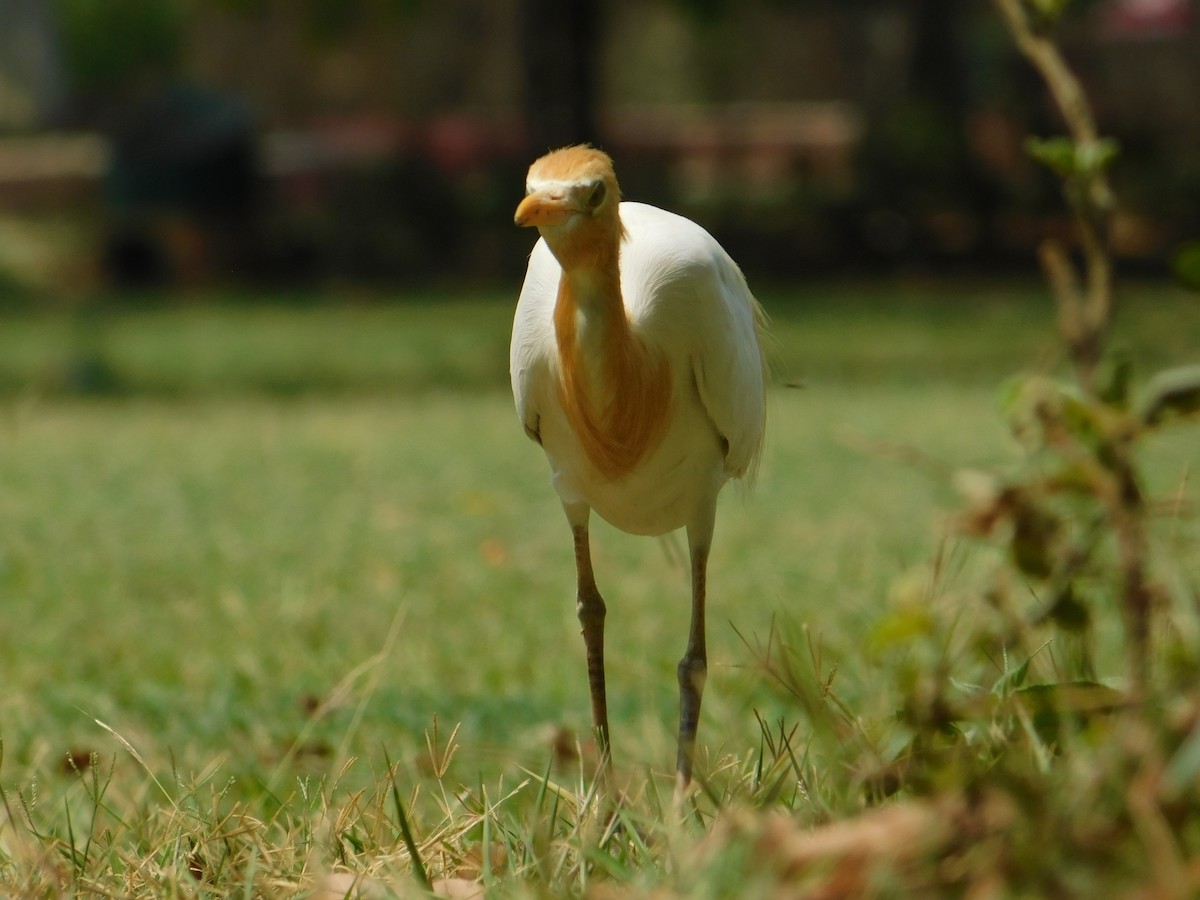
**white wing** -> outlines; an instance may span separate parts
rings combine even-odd
[[[532,251],[526,275],[517,304],[510,347],[510,379],[518,413],[528,437],[540,443],[540,411],[538,407],[540,386],[553,377],[552,356],[556,351],[553,323],[553,309],[556,301],[561,269],[543,240],[539,239]]]
[[[621,214],[629,236],[621,254],[622,288],[632,321],[672,355],[685,353],[700,399],[710,419],[727,444],[725,467],[731,477],[753,477],[761,451],[766,420],[766,369],[762,346],[765,316],[736,264],[710,234],[690,220],[640,203],[622,203]]]
[[[762,345],[765,317],[763,310],[751,293],[742,273],[729,257],[722,252],[718,281],[712,285],[718,293],[699,323],[699,343],[693,358],[693,371],[702,401],[718,430],[727,441],[726,470],[733,477],[752,479],[756,474],[765,432],[767,371]]]

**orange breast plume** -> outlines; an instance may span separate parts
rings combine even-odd
[[[575,305],[565,290],[561,292],[555,314],[560,366],[559,398],[571,426],[592,465],[607,479],[616,480],[630,473],[661,441],[669,419],[672,395],[670,374],[666,359],[653,351],[630,330],[623,307],[616,309],[602,344],[602,357],[598,360],[586,360],[577,340]],[[600,377],[589,380],[587,370],[589,362]]]

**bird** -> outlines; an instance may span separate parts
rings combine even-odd
[[[607,609],[593,571],[588,527],[592,511],[616,528],[635,535],[660,536],[685,528],[690,563],[691,607],[685,652],[677,667],[680,703],[676,765],[676,791],[691,784],[701,703],[707,672],[705,621],[707,571],[719,493],[730,478],[752,482],[761,458],[765,431],[768,370],[764,349],[768,321],[739,267],[706,229],[684,217],[644,203],[623,201],[611,157],[591,145],[571,145],[539,157],[529,168],[523,197],[514,213],[515,225],[538,230],[517,303],[510,347],[510,375],[516,409],[526,435],[542,447],[573,538],[577,582],[576,607],[585,647],[593,728],[605,775],[613,770],[604,670],[604,626]]]

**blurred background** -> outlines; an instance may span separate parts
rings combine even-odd
[[[0,0],[0,293],[27,302],[145,288],[245,284],[265,287],[454,284],[517,286],[531,238],[510,224],[528,162],[551,147],[586,139],[614,155],[626,196],[673,208],[705,224],[759,282],[907,271],[990,275],[1030,269],[1039,237],[1069,230],[1055,181],[1026,158],[1023,138],[1060,131],[1038,80],[1018,57],[989,3],[941,0],[208,0]],[[1126,271],[1167,276],[1176,250],[1200,232],[1200,4],[1191,0],[1097,0],[1074,3],[1061,28],[1071,59],[1087,85],[1104,133],[1117,137],[1123,151],[1113,175],[1122,204],[1113,239]]]

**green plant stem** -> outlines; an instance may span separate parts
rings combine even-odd
[[[1096,370],[1113,315],[1112,266],[1107,242],[1114,199],[1102,165],[1084,166],[1068,179],[1066,195],[1076,218],[1084,271],[1084,288],[1082,293],[1065,249],[1056,241],[1046,241],[1039,251],[1042,263],[1059,305],[1060,325],[1082,388],[1094,394]],[[1093,115],[1082,86],[1065,61],[1054,40],[1034,25],[1022,0],[992,0],[1013,36],[1018,48],[1043,79],[1081,159],[1094,153],[1101,143]]]
[[[1039,250],[1040,260],[1059,307],[1059,329],[1066,344],[1078,382],[1093,403],[1100,403],[1096,375],[1113,315],[1113,269],[1109,245],[1109,227],[1114,203],[1102,162],[1101,140],[1083,88],[1065,61],[1052,36],[1031,18],[1025,0],[993,0],[1020,50],[1042,78],[1061,115],[1074,147],[1074,164],[1064,176],[1066,197],[1074,214],[1082,257],[1082,282],[1064,247],[1056,241],[1045,241]],[[1107,441],[1104,484],[1096,486],[1117,546],[1121,599],[1134,692],[1142,696],[1148,682],[1151,653],[1150,630],[1154,591],[1147,574],[1147,543],[1144,507],[1130,443],[1118,435]]]

